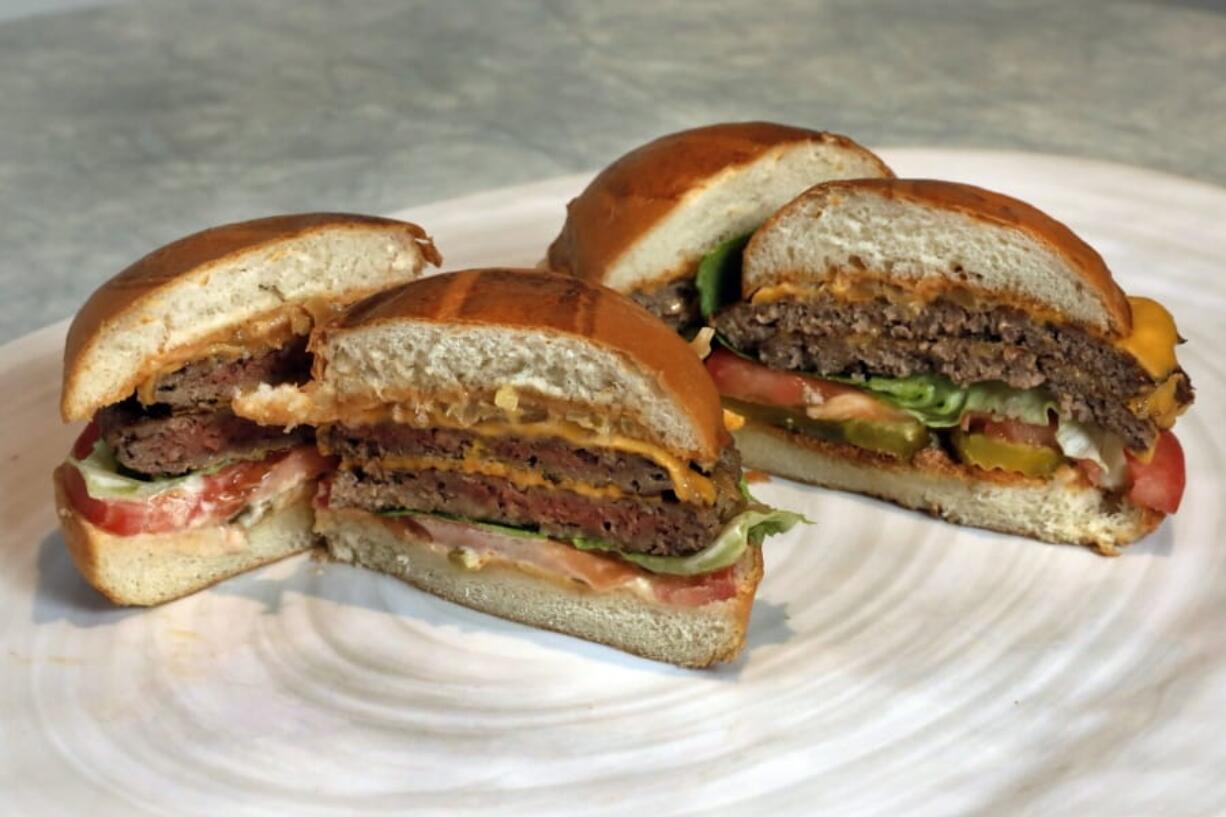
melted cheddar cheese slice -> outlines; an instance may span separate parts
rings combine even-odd
[[[1116,346],[1132,355],[1152,378],[1159,379],[1167,377],[1178,365],[1174,351],[1179,339],[1173,317],[1162,305],[1150,299],[1141,297],[1128,297],[1132,314],[1132,333],[1116,342]]]
[[[614,433],[599,433],[565,421],[557,420],[546,420],[537,422],[525,423],[491,421],[481,422],[470,427],[475,433],[489,436],[558,437],[578,447],[611,449],[645,457],[655,462],[668,472],[676,494],[681,501],[709,505],[715,504],[716,487],[710,479],[692,470],[687,463],[659,446]]]
[[[1129,402],[1128,406],[1132,413],[1139,417],[1151,419],[1161,429],[1170,429],[1174,424],[1177,417],[1187,408],[1187,404],[1180,404],[1176,399],[1176,393],[1179,383],[1184,378],[1179,373],[1168,378],[1158,386]]]
[[[619,487],[612,485],[597,485],[569,479],[549,480],[536,471],[517,467],[485,458],[477,450],[471,450],[462,458],[423,456],[401,456],[389,455],[381,457],[376,462],[385,469],[417,471],[422,470],[449,471],[484,475],[506,480],[520,488],[533,488],[538,487],[562,489],[591,499],[614,499],[626,495]]]
[[[389,421],[419,428],[435,427],[468,430],[478,435],[493,437],[560,438],[578,448],[609,449],[637,455],[653,461],[668,473],[677,498],[684,502],[713,506],[716,498],[716,487],[711,479],[691,468],[688,461],[655,444],[616,433],[596,431],[565,420],[551,419],[537,421],[489,420],[468,424],[439,412],[425,410],[412,404],[376,402],[369,404],[341,400],[323,390],[314,392],[293,386],[280,386],[253,391],[238,396],[233,403],[237,415],[268,425],[290,426],[308,424],[316,426],[339,422],[358,425]]]
[[[723,420],[726,430],[733,432],[740,430],[746,423],[745,417],[724,407],[723,412]]]

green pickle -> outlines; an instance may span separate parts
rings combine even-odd
[[[1061,452],[1047,446],[1035,446],[987,437],[982,434],[970,433],[954,430],[951,434],[951,441],[961,460],[981,468],[1008,470],[1032,477],[1046,477],[1051,475],[1065,459]]]
[[[927,446],[929,439],[929,431],[919,421],[879,422],[856,420],[836,423],[841,427],[844,440],[859,447],[909,460],[920,450]]]
[[[908,461],[929,443],[929,431],[917,420],[879,422],[859,420],[835,421],[810,419],[801,410],[752,404],[725,397],[724,402],[730,410],[753,420],[828,441],[846,443],[878,453],[886,454]]]

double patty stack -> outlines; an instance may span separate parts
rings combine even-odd
[[[317,357],[313,380],[304,387],[263,388],[235,402],[239,414],[269,425],[315,425],[320,451],[340,459],[317,506],[317,525],[334,556],[400,576],[419,587],[488,612],[583,637],[670,662],[701,666],[734,656],[743,643],[750,604],[761,573],[760,540],[795,524],[799,517],[754,503],[741,485],[740,459],[724,427],[718,394],[690,346],[640,307],[612,292],[570,278],[525,270],[492,269],[437,275],[373,297],[315,335],[311,346]]]
[[[148,255],[97,289],[75,318],[67,339],[61,409],[65,420],[90,420],[67,461],[56,472],[57,503],[68,546],[83,576],[113,601],[128,604],[156,604],[197,590],[225,577],[308,548],[315,543],[310,502],[319,476],[331,466],[315,450],[312,429],[262,426],[233,414],[233,396],[262,384],[296,384],[308,379],[312,359],[306,347],[309,332],[367,295],[416,277],[427,264],[441,261],[427,235],[415,224],[341,213],[274,217],[214,228],[183,238]]]
[[[344,466],[331,483],[332,507],[355,507],[373,511],[408,510],[531,527],[548,536],[568,540],[583,538],[614,541],[622,551],[662,556],[685,556],[705,549],[731,519],[745,509],[747,501],[736,485],[741,471],[736,449],[727,448],[708,476],[714,491],[714,502],[707,504],[701,490],[681,501],[668,471],[650,458],[623,451],[579,445],[557,437],[526,438],[482,435],[469,430],[449,428],[417,428],[385,423],[367,427],[329,426],[320,436],[321,452],[339,455]]]
[[[310,363],[305,336],[298,336],[284,347],[265,350],[242,350],[239,357],[210,356],[150,379],[139,398],[135,396],[99,412],[95,418],[102,437],[120,465],[133,472],[150,477],[178,476],[241,460],[261,459],[271,452],[311,442],[310,429],[303,428],[292,431],[259,425],[234,415],[228,404],[235,393],[264,384],[302,383],[309,378]]]

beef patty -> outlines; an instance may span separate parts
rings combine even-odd
[[[699,506],[658,497],[627,496],[598,499],[550,487],[519,487],[507,480],[479,474],[435,470],[395,471],[377,474],[355,469],[338,471],[331,486],[330,503],[336,507],[356,507],[374,511],[409,510],[446,513],[470,519],[534,528],[550,536],[565,539],[588,537],[612,543],[622,550],[659,555],[687,555],[708,546],[724,525],[720,506]]]
[[[601,486],[614,486],[626,492],[646,496],[658,496],[672,491],[673,485],[668,471],[652,460],[642,456],[608,449],[576,447],[562,438],[524,438],[505,436],[482,436],[466,430],[439,428],[417,428],[391,423],[349,427],[333,425],[319,431],[320,449],[327,454],[338,454],[350,461],[365,462],[389,455],[441,457],[458,460],[477,450],[481,457],[533,471],[554,483],[570,480]],[[717,495],[736,492],[740,471],[739,453],[730,447],[708,475],[716,483]]]
[[[1076,328],[1035,322],[1024,311],[1004,306],[978,311],[941,298],[918,311],[880,298],[848,305],[827,296],[804,302],[782,300],[758,305],[740,301],[714,317],[715,328],[739,350],[774,368],[824,375],[904,377],[921,373],[940,373],[960,385],[995,379],[1017,388],[1046,387],[1059,402],[1061,414],[1115,431],[1136,451],[1149,447],[1158,432],[1152,421],[1133,415],[1126,403],[1155,383],[1131,355]],[[1192,401],[1192,388],[1184,377],[1175,397],[1183,404]]]
[[[312,440],[309,430],[301,428],[288,433],[279,428],[262,426],[226,411],[175,412],[164,406],[145,408],[131,400],[103,409],[96,417],[102,437],[114,453],[117,461],[128,470],[152,477],[174,476],[211,467],[230,460],[252,460],[261,458],[271,451],[284,449]]]
[[[311,431],[303,429],[288,433],[237,417],[227,409],[231,398],[238,390],[263,384],[304,383],[309,377],[310,357],[306,350],[306,338],[300,338],[284,347],[236,359],[213,357],[194,361],[159,379],[154,388],[154,403],[145,407],[133,398],[99,411],[95,418],[102,436],[123,468],[152,477],[174,476],[215,466],[225,461],[258,459],[271,452],[312,440]]]
[[[306,337],[301,337],[284,347],[237,359],[212,357],[190,362],[179,369],[160,378],[155,386],[153,403],[170,405],[179,408],[225,408],[237,390],[251,388],[260,384],[305,383],[310,374],[311,358],[306,349]]]
[[[372,511],[411,510],[452,514],[460,517],[536,528],[549,535],[566,539],[582,536],[609,541],[628,551],[664,555],[685,555],[707,547],[729,519],[742,511],[748,503],[739,491],[740,459],[735,449],[729,448],[707,475],[716,486],[716,502],[708,506],[678,501],[667,471],[646,457],[609,450],[577,447],[560,438],[489,437],[454,429],[419,429],[389,423],[358,427],[333,426],[319,431],[322,450],[343,456],[348,467],[337,474],[332,486],[331,503],[338,507],[357,507]],[[389,455],[438,457],[459,460],[479,447],[479,457],[532,471],[555,485],[521,487],[504,478],[442,469],[406,470],[381,466],[379,459]],[[595,497],[567,490],[560,484],[567,480],[621,489],[623,496]]]
[[[637,291],[630,293],[631,298],[662,320],[678,333],[688,335],[702,326],[703,322],[699,307],[697,290],[693,276],[671,282],[659,288],[648,291]]]

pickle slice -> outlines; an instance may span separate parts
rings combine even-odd
[[[1032,477],[1046,477],[1051,475],[1064,460],[1063,454],[1054,448],[1043,446],[1035,446],[993,438],[981,434],[952,430],[951,442],[962,461],[985,469],[997,469],[1011,471]]]
[[[886,454],[908,461],[914,454],[928,445],[930,432],[917,420],[883,422],[859,420],[836,421],[811,419],[797,409],[760,405],[724,397],[723,402],[731,411],[753,420],[828,441],[846,443],[878,453]]]

